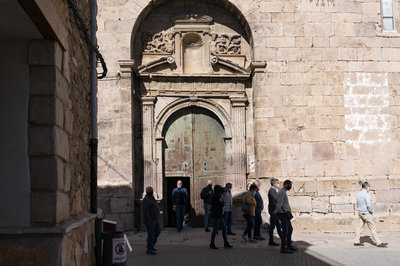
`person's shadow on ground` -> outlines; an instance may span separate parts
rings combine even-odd
[[[366,243],[364,242],[369,243],[374,246],[375,246],[375,244],[372,239],[371,236],[362,236],[360,239],[360,243]]]

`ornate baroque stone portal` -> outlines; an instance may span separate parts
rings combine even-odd
[[[144,187],[151,186],[155,187],[155,197],[160,201],[163,196],[163,128],[168,118],[177,111],[190,106],[194,106],[206,109],[214,113],[225,129],[226,173],[226,182],[231,182],[237,193],[246,190],[246,106],[248,101],[245,89],[246,82],[251,78],[250,47],[247,41],[239,34],[226,27],[216,27],[211,17],[203,15],[184,15],[172,19],[174,27],[158,32],[142,32],[142,39],[143,45],[141,62],[135,66],[124,61],[120,60],[121,73],[125,73],[132,68],[140,79],[143,110],[143,148],[144,170]],[[223,32],[221,28],[227,31]]]

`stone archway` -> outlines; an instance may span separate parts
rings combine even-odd
[[[252,120],[251,110],[247,111],[248,105],[252,100],[251,82],[253,74],[258,65],[253,62],[252,36],[249,25],[241,13],[228,1],[223,0],[214,2],[206,1],[185,1],[184,5],[179,1],[160,1],[158,5],[150,5],[144,9],[134,26],[132,34],[132,47],[131,60],[119,60],[122,77],[130,77],[133,69],[132,82],[134,97],[140,100],[141,116],[134,116],[133,121],[141,120],[141,142],[144,148],[134,148],[141,153],[143,169],[135,174],[135,190],[143,192],[146,186],[154,186],[156,199],[162,201],[164,197],[162,157],[162,145],[164,138],[161,131],[169,116],[180,109],[190,106],[202,107],[215,114],[224,127],[226,151],[226,181],[234,184],[233,194],[237,195],[245,190],[248,172],[247,163],[246,130],[253,130],[245,124],[247,119]]]
[[[177,179],[183,180],[184,186],[188,189],[190,198],[189,204],[186,212],[190,214],[191,226],[202,226],[204,214],[202,201],[199,195],[201,190],[209,179],[213,180],[214,184],[224,185],[226,174],[226,143],[225,130],[222,124],[214,113],[204,108],[193,106],[189,106],[178,110],[169,117],[164,126],[162,134],[163,138],[162,143],[162,166],[164,209],[164,219],[170,227],[174,225],[174,214],[172,211],[171,190],[175,187]]]

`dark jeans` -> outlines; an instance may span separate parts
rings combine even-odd
[[[184,216],[185,214],[185,205],[176,205],[176,227],[178,230],[182,230]]]
[[[211,204],[204,204],[204,208],[205,212],[204,217],[204,226],[206,230],[208,227],[208,223],[209,215],[211,207]]]
[[[224,218],[227,229],[227,232],[231,233],[232,231],[231,232],[232,216],[232,211],[224,211]]]
[[[281,248],[287,248],[291,246],[292,240],[291,240],[293,229],[291,222],[287,217],[285,213],[278,213],[278,216],[281,223],[282,228],[281,241]]]
[[[245,219],[247,223],[247,227],[243,234],[244,235],[248,234],[249,240],[253,237],[252,236],[251,232],[254,226],[254,223],[255,217],[247,214],[244,214],[243,216]]]
[[[255,218],[254,231],[254,235],[255,237],[260,236],[261,225],[262,223],[261,209],[258,209],[256,208],[255,212],[255,216],[254,220]]]
[[[227,243],[226,226],[223,217],[219,218],[213,218],[213,230],[211,236],[211,243],[214,243],[215,239],[215,236],[219,229],[223,230],[222,231],[222,235],[224,240],[224,243]]]
[[[275,226],[277,229],[277,231],[280,238],[283,236],[281,236],[282,234],[280,221],[278,217],[272,213],[270,213],[270,218],[269,235],[269,243],[273,243],[274,242],[273,233]]]
[[[152,252],[157,241],[157,239],[160,234],[160,225],[158,221],[156,220],[152,220],[145,224],[147,229],[147,252]]]

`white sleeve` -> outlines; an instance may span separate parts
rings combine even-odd
[[[367,207],[367,210],[371,213],[373,212],[372,207],[372,202],[371,197],[369,193],[367,193],[365,198]]]

